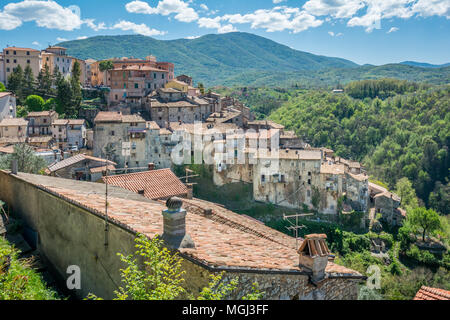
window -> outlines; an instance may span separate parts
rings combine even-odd
[[[9,63],[11,61],[8,59],[6,59],[6,62]]]
[[[126,89],[126,83],[124,83],[124,89]]]
[[[310,190],[307,190],[307,197],[310,197],[311,195],[311,194]]]
[[[17,61],[18,60],[14,59],[14,63],[17,63]]]
[[[28,58],[27,63],[28,64],[30,64],[30,60]]]
[[[311,179],[308,179],[308,185],[311,185]]]
[[[9,51],[7,49],[6,54],[9,55]]]
[[[43,123],[47,123],[47,119],[45,117],[43,120]]]
[[[30,54],[30,52],[28,50],[26,54],[29,56]]]
[[[265,175],[261,175],[261,182],[263,182],[264,184],[265,180]]]
[[[154,73],[154,79],[157,79],[157,75],[158,74]]]
[[[162,74],[162,78],[163,80],[165,75],[163,74]]]
[[[138,83],[135,83],[134,85],[135,89],[138,89],[139,87]]]
[[[116,94],[115,96],[115,100],[118,100],[118,95]]]
[[[16,55],[16,51],[13,51],[13,54]]]
[[[7,68],[6,71],[9,72],[10,72],[10,68]]]
[[[115,134],[115,132],[113,131],[111,131],[111,136],[114,136]]]

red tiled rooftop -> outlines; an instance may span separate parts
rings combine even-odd
[[[299,273],[305,271],[298,265],[299,257],[295,244],[295,239],[245,217],[230,211],[216,204],[196,199],[183,200],[186,211],[186,228],[195,244],[195,249],[180,249],[182,256],[192,259],[205,266],[239,270],[285,272]],[[112,191],[108,199],[108,215],[111,222],[132,232],[143,234],[150,238],[163,233],[163,220],[162,211],[166,209],[164,203],[149,200],[138,195],[116,187],[111,188],[118,188]],[[20,173],[17,177],[40,187],[63,199],[103,217],[105,205],[104,187],[94,183],[82,182],[29,174]],[[329,276],[362,279],[362,274],[329,261],[325,271]]]
[[[187,188],[170,169],[163,169],[159,170],[154,170],[150,171],[126,174],[113,176],[109,176],[107,179],[108,183],[137,193],[143,190],[145,197],[155,200],[160,199],[166,199],[172,196],[178,196],[185,197],[188,191]],[[103,177],[103,181],[106,182],[106,177]]]
[[[420,290],[417,293],[414,299],[412,300],[450,300],[450,291],[447,291],[447,290],[422,286]]]

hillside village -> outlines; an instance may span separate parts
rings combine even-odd
[[[394,225],[399,225],[405,216],[398,197],[369,182],[369,177],[360,163],[336,157],[333,151],[325,148],[312,148],[294,133],[271,121],[256,121],[250,109],[234,99],[222,96],[210,91],[202,93],[200,89],[193,87],[193,79],[185,75],[175,76],[175,65],[169,62],[158,62],[155,56],[149,56],[144,59],[127,58],[111,59],[108,70],[101,70],[101,61],[88,60],[84,61],[68,56],[64,47],[50,47],[40,52],[31,49],[10,47],[4,49],[1,61],[4,80],[8,79],[14,67],[20,65],[24,68],[30,64],[35,76],[48,64],[51,70],[57,69],[67,78],[76,60],[81,66],[81,83],[87,88],[101,87],[106,93],[106,106],[92,119],[60,119],[55,111],[30,112],[25,119],[15,118],[15,103],[13,95],[3,92],[0,128],[0,142],[3,152],[11,152],[13,144],[25,142],[44,153],[50,149],[57,149],[54,161],[63,160],[65,150],[93,149],[93,156],[113,162],[117,168],[125,168],[141,170],[151,164],[153,169],[164,169],[173,167],[172,152],[176,144],[184,142],[172,139],[173,135],[181,137],[188,132],[193,150],[196,139],[204,140],[203,150],[212,147],[214,161],[214,183],[219,186],[240,181],[251,183],[255,200],[293,208],[301,208],[305,205],[322,213],[332,215],[354,211],[365,212],[368,221],[370,208],[383,215],[385,220]],[[71,174],[64,177],[81,180],[98,181],[98,176],[90,165],[88,173],[84,168],[71,165]],[[243,148],[240,164],[234,164],[225,156],[234,152],[236,161],[238,148]],[[92,120],[93,128],[88,131],[85,123]],[[52,170],[53,175],[58,176],[58,170]],[[198,122],[200,130],[193,130]],[[233,150],[228,150],[232,146],[230,139],[234,142]],[[56,167],[63,169],[63,162]]]
[[[83,236],[89,239],[88,252],[97,252],[104,244],[97,238],[104,233],[107,250],[96,258],[110,262],[107,272],[100,271],[96,262],[86,259],[83,266],[91,275],[99,271],[98,279],[75,294],[81,298],[94,291],[110,299],[114,288],[107,274],[111,272],[116,280],[119,276],[119,267],[112,257],[123,247],[131,251],[134,236],[139,233],[152,237],[160,233],[169,247],[179,251],[186,264],[190,289],[194,292],[205,285],[206,274],[223,270],[239,276],[242,282],[241,294],[250,291],[252,282],[257,280],[264,290],[266,299],[357,299],[359,285],[366,279],[360,273],[336,264],[323,234],[311,234],[302,239],[295,239],[265,226],[259,221],[235,213],[217,204],[195,198],[187,169],[185,178],[174,175],[175,167],[194,163],[212,168],[214,185],[218,187],[242,182],[252,185],[253,200],[283,208],[295,209],[318,213],[322,218],[336,221],[337,216],[363,213],[356,227],[367,230],[378,214],[389,226],[400,227],[407,216],[400,197],[381,186],[369,181],[369,174],[362,163],[338,157],[333,150],[319,146],[312,146],[284,126],[269,120],[257,120],[249,107],[235,99],[194,85],[194,79],[185,74],[177,75],[175,64],[168,62],[160,62],[151,54],[144,59],[125,57],[101,61],[83,60],[68,56],[64,47],[52,47],[40,51],[24,48],[10,47],[4,49],[0,59],[0,81],[8,85],[8,79],[18,64],[24,69],[30,66],[35,79],[45,67],[69,79],[75,62],[81,67],[80,84],[85,92],[103,94],[104,103],[90,113],[79,113],[77,118],[63,118],[54,110],[30,112],[23,118],[17,116],[16,96],[11,92],[0,92],[0,154],[13,154],[17,144],[28,144],[48,165],[39,175],[18,172],[16,163],[7,171],[0,171],[0,196],[36,232],[49,260],[57,262],[56,268],[61,275],[70,259],[57,251],[58,245],[63,245],[82,260],[87,256],[75,245]],[[69,212],[67,224],[58,225],[59,218],[53,207]],[[71,232],[69,223],[80,229],[87,228],[85,235]],[[18,196],[23,191],[33,196],[23,202]],[[105,184],[110,193],[105,209]],[[43,212],[50,214],[48,219],[38,220]],[[61,235],[56,237],[48,231],[54,229]],[[111,229],[103,230],[105,218]]]

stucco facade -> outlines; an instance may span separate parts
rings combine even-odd
[[[16,116],[16,99],[14,95],[10,92],[0,92],[0,121],[6,118],[15,118]]]

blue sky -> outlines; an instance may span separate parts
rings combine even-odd
[[[223,33],[233,31],[249,32],[268,38],[296,49],[322,55],[346,58],[360,64],[381,64],[411,60],[439,64],[450,62],[450,0],[173,0],[134,1],[130,0],[18,0],[14,1],[0,0],[0,47],[11,45],[40,49],[62,41],[98,35],[141,34],[164,40],[196,37],[211,33]]]

